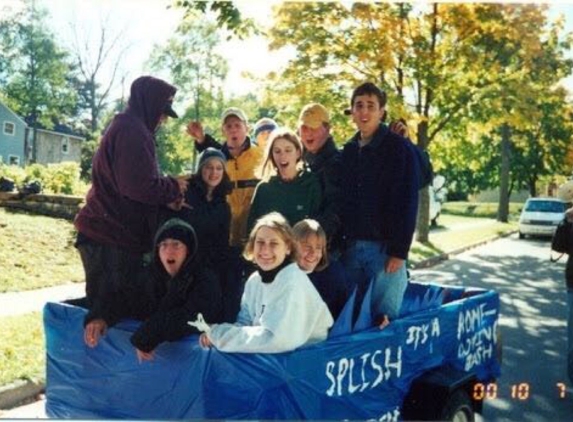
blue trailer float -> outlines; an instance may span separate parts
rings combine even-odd
[[[409,283],[400,317],[381,331],[377,326],[347,335],[330,336],[326,341],[286,353],[274,354],[223,353],[213,349],[205,350],[198,346],[197,335],[176,342],[163,344],[156,349],[155,360],[139,363],[129,339],[138,325],[137,321],[124,321],[111,329],[94,350],[83,343],[83,321],[86,309],[62,303],[48,303],[44,309],[47,355],[46,411],[49,417],[85,419],[271,419],[370,420],[388,421],[407,420],[473,420],[475,412],[481,411],[483,394],[475,394],[476,388],[494,380],[500,373],[498,336],[499,296],[495,291],[428,284]]]

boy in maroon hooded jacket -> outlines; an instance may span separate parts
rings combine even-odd
[[[76,216],[75,226],[78,231],[76,246],[79,250],[86,275],[86,294],[89,307],[106,307],[106,301],[98,299],[118,291],[118,287],[137,280],[134,276],[141,264],[143,254],[151,250],[154,228],[152,222],[159,206],[167,205],[175,209],[180,208],[187,182],[171,177],[164,177],[159,174],[156,153],[154,133],[167,117],[178,117],[171,107],[176,88],[162,80],[149,76],[143,76],[133,81],[127,109],[116,115],[106,130],[92,161],[92,186],[87,195],[86,204]]]

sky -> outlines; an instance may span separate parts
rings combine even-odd
[[[50,25],[64,45],[70,45],[74,36],[70,26],[74,21],[79,29],[80,38],[96,40],[100,26],[100,22],[104,21],[107,28],[114,34],[122,33],[122,43],[129,46],[124,55],[126,82],[127,88],[133,79],[148,72],[144,69],[144,64],[153,49],[154,44],[163,45],[173,33],[182,16],[182,11],[178,9],[166,9],[172,0],[34,0],[39,4],[48,8],[51,16]],[[227,84],[227,91],[237,95],[253,92],[257,85],[242,75],[247,72],[261,78],[270,71],[285,66],[293,50],[288,50],[269,52],[266,41],[261,37],[248,40],[232,40],[223,44],[219,51],[230,63]],[[262,25],[271,21],[271,7],[281,0],[235,0],[244,15],[255,19]],[[573,0],[567,1],[553,1],[550,15],[553,19],[559,13],[564,13],[566,20],[566,30],[573,32]],[[18,7],[20,0],[0,0],[0,14],[7,7]],[[114,91],[116,97],[122,96],[119,84]],[[573,76],[566,83],[573,88]]]
[[[35,0],[48,8],[53,18],[54,26],[64,42],[69,42],[73,35],[69,23],[78,22],[84,36],[91,34],[92,38],[98,35],[101,20],[104,20],[114,33],[123,32],[125,42],[130,46],[126,53],[125,63],[128,64],[126,81],[130,81],[145,73],[144,63],[149,57],[155,44],[163,45],[174,32],[184,13],[179,9],[166,9],[171,0]],[[243,41],[235,39],[224,43],[220,48],[220,53],[228,59],[230,66],[227,84],[230,90],[237,95],[248,93],[255,88],[255,84],[242,76],[243,72],[249,72],[257,76],[262,76],[278,66],[286,64],[288,57],[281,53],[269,52],[265,40],[261,37]],[[248,17],[253,17],[263,23],[271,20],[271,7],[277,0],[243,0],[239,1],[242,12]],[[13,2],[17,0],[0,0],[0,4],[4,2]]]

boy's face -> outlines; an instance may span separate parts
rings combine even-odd
[[[239,148],[244,142],[247,136],[248,129],[246,124],[236,116],[231,115],[226,118],[222,126],[222,130],[225,137],[228,145],[231,149],[235,148]]]
[[[306,150],[312,154],[317,154],[319,150],[323,147],[326,141],[329,136],[329,129],[322,125],[316,128],[311,127],[303,124],[299,128],[300,137],[303,144]]]
[[[356,97],[351,111],[353,120],[360,132],[369,136],[371,136],[377,129],[384,114],[384,107],[380,105],[378,98],[374,95],[362,95]]]
[[[188,249],[185,243],[175,239],[167,238],[159,243],[159,257],[167,273],[172,277],[178,273],[187,257]]]
[[[255,263],[264,271],[269,271],[274,269],[284,262],[286,256],[290,254],[290,250],[286,243],[277,231],[265,226],[263,226],[257,230],[254,242],[253,254]]]

